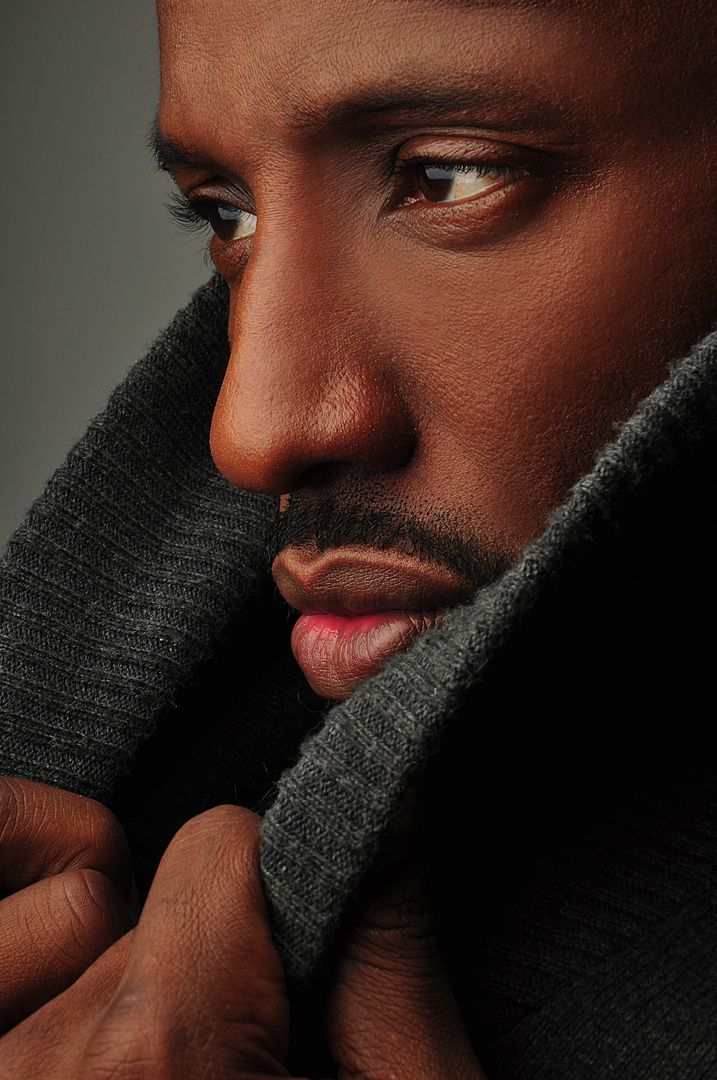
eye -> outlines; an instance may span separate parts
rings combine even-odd
[[[395,176],[411,175],[423,199],[409,191],[408,200],[412,202],[442,203],[473,202],[480,196],[509,185],[499,183],[508,180],[513,184],[530,175],[529,169],[512,165],[478,161],[474,162],[441,160],[418,155],[407,159],[397,160],[392,171]],[[215,236],[227,244],[254,234],[258,216],[229,203],[208,197],[188,198],[178,191],[173,191],[167,204],[170,215],[186,229],[203,231],[208,224]]]
[[[445,161],[417,157],[396,162],[395,174],[411,174],[422,198],[409,191],[409,199],[414,202],[449,203],[472,199],[504,186],[498,181],[507,180],[518,182],[527,175],[527,170],[512,165],[483,162]]]
[[[214,234],[224,242],[233,242],[246,236],[250,236],[255,232],[257,219],[255,215],[230,204],[206,197],[191,199],[178,192],[173,192],[167,207],[171,216],[185,228],[202,231],[208,224]]]
[[[207,219],[214,233],[222,240],[226,242],[231,242],[254,233],[256,228],[256,215],[250,213],[228,204],[207,202]]]

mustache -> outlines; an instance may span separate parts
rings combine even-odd
[[[298,491],[288,497],[286,509],[276,514],[268,541],[270,565],[283,548],[289,546],[312,546],[319,552],[348,545],[357,545],[383,550],[389,549],[442,565],[471,582],[478,588],[494,580],[508,568],[511,562],[489,544],[467,536],[458,529],[454,515],[444,509],[432,511],[425,521],[403,507],[372,506],[370,499],[355,499],[327,493],[319,495],[306,491]]]

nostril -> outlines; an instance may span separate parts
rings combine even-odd
[[[323,462],[311,466],[305,470],[294,487],[310,487],[314,489],[321,489],[335,485],[342,472],[349,468],[348,463],[336,462]]]

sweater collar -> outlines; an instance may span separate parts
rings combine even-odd
[[[555,686],[602,686],[606,695],[619,677],[629,679],[633,696],[647,661],[642,653],[631,676],[630,647],[637,634],[657,650],[661,632],[679,609],[681,581],[712,549],[705,494],[714,467],[717,411],[717,330],[710,332],[688,354],[675,360],[665,381],[648,396],[551,515],[543,534],[527,546],[520,561],[364,683],[345,701],[330,708],[279,781],[263,824],[262,870],[279,946],[290,978],[304,983],[313,977],[409,783],[421,777],[448,737],[460,748],[461,725],[480,713],[486,695],[521,706],[513,695],[519,683],[538,687],[544,704]],[[228,356],[226,287],[216,274],[195,295],[130,372],[61,465],[8,544],[0,569],[3,610],[0,632],[3,770],[106,800],[158,725],[168,724],[194,673],[266,584],[266,540],[276,501],[233,489],[215,470],[209,452],[208,427]]]

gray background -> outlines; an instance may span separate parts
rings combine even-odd
[[[0,184],[2,218],[0,394],[0,550],[50,476],[132,364],[198,284],[209,277],[202,238],[182,233],[163,208],[170,182],[156,173],[144,139],[158,101],[158,54],[153,0],[25,0],[3,6],[0,40],[0,109],[3,151]]]

